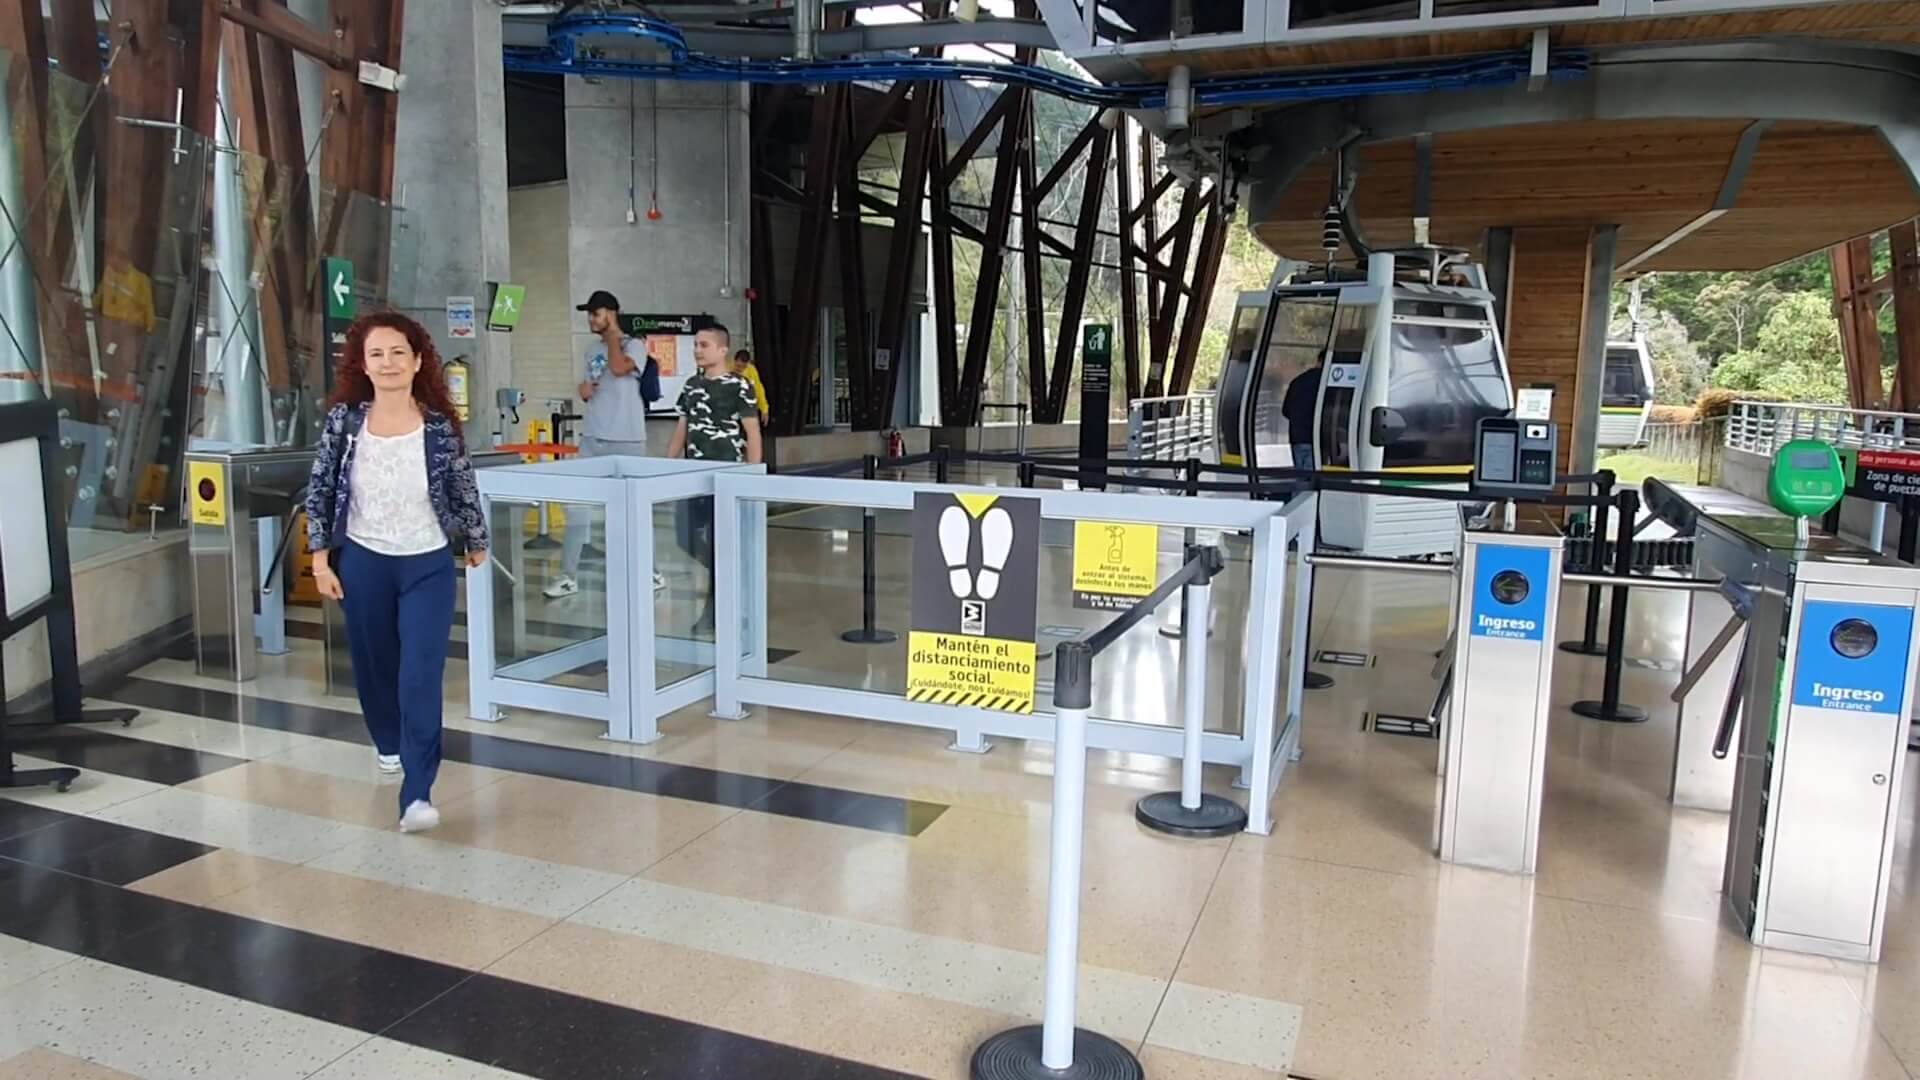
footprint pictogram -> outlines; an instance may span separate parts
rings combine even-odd
[[[983,565],[978,575],[977,592],[982,599],[991,600],[995,597],[1013,540],[1013,526],[1010,515],[1001,507],[993,507],[981,520]]]
[[[968,554],[971,538],[971,524],[968,516],[962,506],[948,506],[942,514],[938,526],[939,543],[948,569],[950,588],[956,598],[965,599],[973,592],[973,578],[968,566]]]

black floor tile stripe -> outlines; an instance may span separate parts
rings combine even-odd
[[[643,759],[625,757],[449,729],[443,735],[443,756],[448,760],[540,776],[812,820],[906,836],[918,836],[948,808],[940,804]],[[134,677],[93,694],[102,699],[347,742],[366,743],[364,723],[358,713]]]
[[[473,972],[457,967],[156,897],[32,864],[0,858],[0,933],[128,969],[539,1078],[650,1077],[683,1080],[914,1080],[904,1074],[691,1023]],[[35,832],[56,831],[64,822]]]
[[[90,727],[68,724],[14,729],[10,740],[17,752],[81,768],[167,785],[179,784],[246,763],[244,759],[123,736],[119,727]]]

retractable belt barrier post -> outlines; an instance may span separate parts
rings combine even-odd
[[[843,632],[840,638],[848,643],[873,645],[893,643],[899,639],[894,631],[877,628],[876,622],[876,511],[868,506],[862,513],[862,623],[860,627]],[[878,478],[879,458],[868,454],[863,461],[863,479],[874,480]]]
[[[1633,549],[1633,526],[1639,503],[1638,493],[1629,487],[1618,493],[1620,511],[1614,557],[1614,575],[1623,582],[1613,587],[1610,603],[1608,636],[1602,697],[1600,701],[1584,700],[1575,702],[1571,708],[1577,715],[1613,723],[1641,723],[1649,719],[1645,709],[1620,702],[1620,686],[1623,672],[1629,589],[1625,581],[1630,575]],[[1593,537],[1594,549],[1599,550],[1601,537]],[[1589,619],[1595,609],[1590,600]]]
[[[1130,1051],[1110,1038],[1075,1026],[1088,717],[1091,703],[1092,659],[1179,591],[1186,589],[1191,617],[1205,617],[1211,578],[1223,567],[1217,549],[1191,548],[1181,570],[1104,627],[1080,641],[1063,642],[1056,651],[1054,703],[1056,718],[1043,1024],[1012,1029],[990,1038],[977,1049],[970,1067],[971,1080],[1144,1080],[1144,1068]],[[1205,698],[1205,635],[1182,657],[1187,679],[1182,794],[1199,795],[1202,723]],[[1238,815],[1243,828],[1247,814]]]
[[[1589,556],[1587,570],[1593,574],[1605,573],[1606,568],[1604,542],[1609,521],[1609,512],[1616,477],[1612,472],[1603,470],[1598,475],[1595,485],[1595,495],[1601,500],[1592,517],[1592,527],[1589,531]],[[1563,642],[1559,646],[1563,651],[1584,655],[1603,655],[1608,648],[1597,640],[1602,589],[1597,585],[1588,585],[1582,639]]]
[[[1202,744],[1206,711],[1208,658],[1205,637],[1184,639],[1182,655],[1183,743],[1180,790],[1146,795],[1136,806],[1136,819],[1146,827],[1178,836],[1204,838],[1243,832],[1248,822],[1247,812],[1232,800],[1202,792]],[[1225,567],[1219,548],[1189,547],[1186,562],[1200,568],[1183,591],[1186,625],[1209,626],[1211,579]]]

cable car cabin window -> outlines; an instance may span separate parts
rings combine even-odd
[[[1251,444],[1261,456],[1256,464],[1267,468],[1292,466],[1290,428],[1282,408],[1288,386],[1304,372],[1314,367],[1326,350],[1334,325],[1335,303],[1331,296],[1275,297],[1253,412],[1247,427]]]
[[[1388,407],[1398,412],[1405,428],[1399,438],[1383,448],[1383,467],[1394,468],[1471,465],[1474,452],[1474,433],[1480,418],[1505,416],[1511,409],[1511,397],[1491,326],[1484,324],[1484,310],[1476,305],[1418,301],[1396,303],[1396,313],[1418,317],[1473,320],[1476,325],[1438,325],[1398,321],[1392,329],[1393,357],[1387,396]]]
[[[1639,407],[1647,402],[1652,387],[1647,386],[1638,349],[1607,349],[1603,376],[1602,407]]]
[[[1266,312],[1265,304],[1257,306],[1240,306],[1236,311],[1216,396],[1220,445],[1221,452],[1232,457],[1244,457],[1242,438],[1246,389]]]
[[[1323,381],[1317,434],[1320,467],[1350,468],[1354,465],[1350,443],[1352,413],[1354,406],[1356,387],[1327,387]],[[1338,312],[1326,359],[1327,364],[1362,365],[1371,329],[1373,306],[1342,306]]]

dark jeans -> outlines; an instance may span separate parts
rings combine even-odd
[[[710,571],[714,564],[714,515],[713,500],[709,495],[677,501],[675,505],[676,537],[679,546]]]
[[[444,672],[454,612],[456,576],[451,554],[445,549],[414,556],[389,556],[376,553],[349,542],[339,551],[337,573],[342,585],[349,646],[357,693],[372,741],[380,754],[400,756],[405,774],[398,801],[402,811],[416,801],[428,801],[441,759]]]

